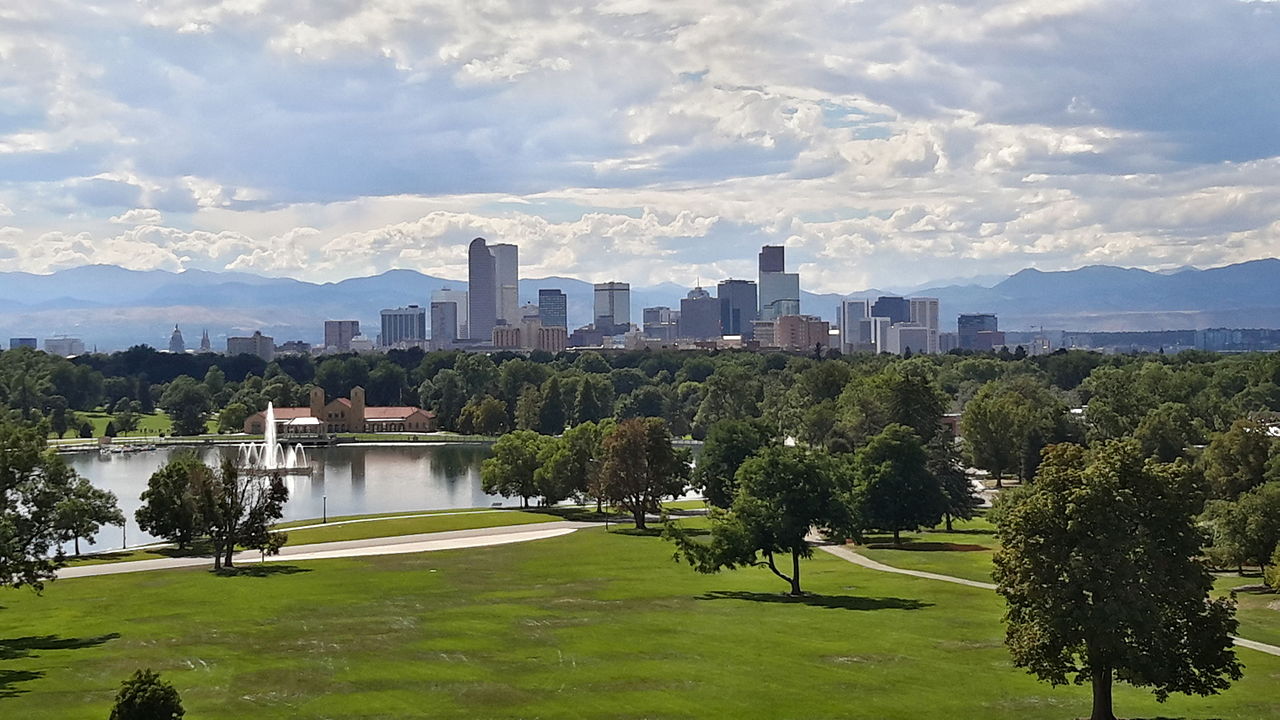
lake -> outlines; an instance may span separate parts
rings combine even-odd
[[[284,509],[284,520],[320,518],[327,508],[328,516],[405,511],[487,507],[494,503],[519,504],[519,498],[511,501],[481,491],[480,464],[491,452],[490,446],[465,444],[389,443],[307,448],[308,458],[315,469],[313,475],[286,478],[291,496]],[[157,540],[140,530],[132,518],[151,474],[177,454],[191,449],[165,448],[149,451],[101,456],[95,452],[64,456],[67,464],[96,486],[114,492],[128,521],[122,534],[127,546],[136,546]],[[123,544],[121,527],[104,527],[95,544],[81,543],[81,550],[119,548]],[[238,452],[236,446],[220,446],[195,450],[204,462],[217,465],[224,456],[234,458]]]

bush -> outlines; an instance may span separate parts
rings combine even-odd
[[[110,716],[110,720],[180,720],[185,714],[178,692],[172,685],[160,679],[158,674],[148,669],[142,669],[135,671],[132,677],[123,683]]]

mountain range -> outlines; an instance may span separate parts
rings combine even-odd
[[[333,283],[316,283],[236,272],[133,270],[96,264],[41,275],[18,272],[0,273],[0,338],[27,336],[42,338],[62,334],[82,337],[88,346],[110,351],[142,343],[164,348],[175,324],[183,329],[189,348],[198,344],[201,330],[208,329],[216,350],[225,346],[225,337],[261,330],[280,342],[296,339],[320,343],[324,319],[359,319],[367,335],[377,334],[379,309],[413,304],[428,305],[432,291],[446,287],[465,289],[466,283],[402,269]],[[944,330],[953,329],[957,313],[986,312],[998,313],[1002,330],[1025,330],[1035,327],[1082,331],[1189,329],[1209,327],[1280,327],[1280,259],[1264,259],[1210,269],[1187,268],[1163,273],[1099,265],[1051,273],[1028,268],[991,284],[952,284],[921,288],[911,294],[940,298]],[[568,297],[570,326],[576,327],[591,321],[592,284],[563,276],[521,280],[520,301],[535,301],[540,288],[560,288]],[[639,323],[641,308],[660,305],[676,308],[689,289],[673,283],[632,288],[632,321]],[[833,321],[842,297],[874,297],[887,293],[871,289],[845,295],[802,293],[802,311]]]

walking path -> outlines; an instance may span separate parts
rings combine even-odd
[[[265,557],[266,562],[296,561],[424,552],[490,546],[530,541],[560,536],[595,524],[567,521],[483,528],[290,546],[283,547],[279,555]],[[57,579],[85,577],[168,569],[212,566],[212,557],[191,557],[187,558],[166,558],[64,568],[57,572]],[[244,551],[234,555],[234,563],[241,565],[255,564],[263,560],[258,551]]]
[[[829,545],[819,545],[820,549],[838,557],[868,569],[920,578],[946,582],[982,589],[995,590],[997,585],[952,576],[893,567],[868,558],[845,546]],[[1280,657],[1280,646],[1268,644],[1237,637],[1232,637],[1235,645]]]

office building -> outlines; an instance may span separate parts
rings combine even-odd
[[[946,332],[939,334],[939,353],[946,353],[959,348],[959,338],[958,333]]]
[[[830,324],[816,316],[804,315],[784,315],[773,321],[772,346],[784,351],[797,352],[819,352],[830,348]]]
[[[426,324],[427,320],[427,309],[414,304],[403,308],[381,310],[381,344],[385,347],[393,347],[407,345],[415,345],[423,343],[427,340]]]
[[[940,323],[939,302],[938,298],[924,297],[914,297],[908,299],[909,307],[909,323],[928,329],[927,347],[922,348],[911,347],[914,353],[922,352],[932,354],[940,353],[939,342]]]
[[[745,340],[751,339],[753,330],[752,322],[759,318],[757,285],[754,281],[727,279],[717,285],[717,294],[721,307],[721,329],[723,334],[740,336]]]
[[[457,310],[454,332],[455,339],[465,339],[469,337],[468,308],[468,295],[467,291],[451,289],[447,286],[432,292],[431,297],[431,302],[454,303]],[[433,337],[435,333],[434,323],[431,328]]]
[[[351,349],[351,340],[360,335],[360,326],[358,320],[326,320],[324,324],[324,348],[348,353]]]
[[[679,337],[683,339],[699,340],[718,339],[723,335],[721,324],[721,302],[700,287],[695,287],[681,302],[679,325]]]
[[[538,305],[541,323],[542,327],[558,327],[567,329],[567,296],[560,289],[540,289],[538,293]]]
[[[884,317],[889,319],[891,323],[911,323],[911,309],[909,301],[905,298],[898,296],[881,296],[871,305],[870,317]]]
[[[1006,345],[1006,338],[1004,332],[996,330],[983,330],[976,333],[971,336],[971,345],[968,349],[980,351],[990,351]]]
[[[558,353],[566,350],[568,336],[566,328],[557,326],[539,326],[533,348],[533,349],[552,353]]]
[[[607,282],[594,284],[594,313],[593,317],[596,328],[605,335],[623,334],[630,329],[630,287],[628,283],[620,282]]]
[[[176,324],[169,340],[169,352],[174,353],[181,354],[186,352],[185,341],[179,328]]]
[[[887,348],[889,331],[892,324],[889,318],[879,317],[870,317],[860,321],[861,327],[860,336],[868,338],[871,344],[872,351],[876,353],[888,352]]]
[[[978,334],[984,332],[998,332],[998,322],[996,314],[959,314],[957,324],[959,340],[959,348],[967,350],[990,349],[990,338],[987,339],[985,349],[978,346]],[[1003,340],[998,344],[1003,344]]]
[[[275,355],[310,355],[312,348],[310,344],[301,340],[293,340],[275,346]]]
[[[493,329],[497,322],[497,301],[498,293],[495,257],[487,246],[484,238],[475,238],[470,244],[468,252],[468,316],[469,330],[468,337],[488,343],[491,339]]]
[[[53,338],[45,339],[43,343],[45,352],[52,355],[67,357],[77,356],[85,353],[85,346],[82,340],[78,338],[68,337],[57,337]]]
[[[511,325],[516,325],[520,321],[518,263],[518,246],[510,244],[496,244],[489,247],[495,261],[496,320]]]
[[[38,349],[38,342],[37,338],[29,337],[13,337],[9,339],[9,349],[12,350],[24,347],[32,349]]]
[[[642,312],[644,337],[657,340],[672,341],[679,337],[679,325],[680,311],[674,311],[665,306],[643,308]]]
[[[930,341],[930,332],[928,328],[910,323],[897,323],[889,326],[883,351],[896,355],[903,355],[909,351],[913,354],[925,353]]]
[[[458,331],[458,304],[453,301],[433,301],[430,308],[431,340],[429,346],[432,350],[442,350],[451,349],[459,338]]]
[[[538,336],[538,330],[542,327],[540,306],[529,303],[522,306],[518,325],[522,331],[523,347],[527,349],[533,348]]]
[[[501,324],[494,327],[491,338],[492,342],[492,346],[496,349],[517,350],[522,348],[522,335],[521,328],[517,325],[509,325]]]
[[[862,351],[874,351],[874,344],[870,335],[870,325],[862,322],[870,317],[870,302],[866,300],[843,300],[837,310],[837,322],[840,333],[841,353],[850,353]]]
[[[785,272],[785,246],[763,246],[758,256],[758,269],[760,273],[771,272]]]
[[[258,330],[251,336],[228,337],[226,343],[226,352],[227,356],[250,355],[256,356],[267,362],[271,362],[275,355],[274,337],[264,335]]]

